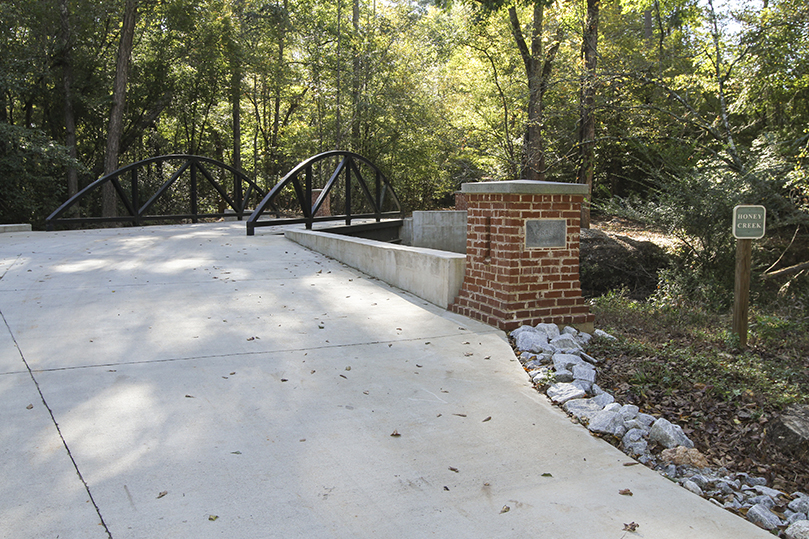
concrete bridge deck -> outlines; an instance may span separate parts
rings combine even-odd
[[[530,386],[501,331],[443,310],[265,230],[247,238],[243,223],[44,233],[20,232],[0,235],[0,538],[397,538],[525,538],[763,538],[771,535],[640,466],[625,466],[629,458],[570,421]],[[634,533],[623,530],[631,521],[640,525]]]

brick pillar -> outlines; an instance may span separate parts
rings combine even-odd
[[[587,185],[519,180],[506,182],[467,183],[461,187],[467,201],[467,254],[465,276],[461,291],[449,309],[454,312],[477,319],[509,332],[523,324],[553,323],[574,326],[584,331],[592,331],[594,318],[581,295],[579,275],[579,246],[581,205],[587,192]]]
[[[325,198],[322,205],[318,211],[315,215],[315,217],[327,216],[331,216],[330,203],[330,193],[328,193]],[[323,190],[321,189],[312,189],[312,198],[311,203],[313,207]]]
[[[467,207],[467,203],[466,194],[461,191],[457,191],[454,195],[455,203],[455,210],[460,211],[466,211]]]

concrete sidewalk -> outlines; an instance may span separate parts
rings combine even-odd
[[[642,466],[625,466],[629,458],[570,421],[530,386],[502,331],[444,311],[265,230],[247,238],[243,223],[47,233],[13,233],[0,235],[0,538],[396,538],[606,538],[765,538],[770,534],[692,494]],[[637,532],[624,532],[624,523],[638,523]]]

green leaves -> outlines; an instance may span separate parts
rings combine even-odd
[[[58,204],[61,194],[67,189],[62,179],[68,165],[80,167],[81,165],[70,159],[66,149],[48,138],[41,131],[19,127],[0,122],[0,223],[31,223],[35,226],[41,226],[45,218]]]

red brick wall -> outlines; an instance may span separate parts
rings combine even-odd
[[[580,211],[583,195],[544,194],[465,193],[467,200],[467,255],[465,279],[460,293],[450,308],[454,312],[480,320],[509,332],[523,324],[535,325],[541,322],[588,327],[594,320],[582,296],[579,278],[579,251]],[[525,221],[530,219],[566,219],[567,239],[565,248],[525,248]]]
[[[467,210],[467,201],[466,194],[460,191],[456,191],[454,196],[455,204],[455,211],[463,211]]]

